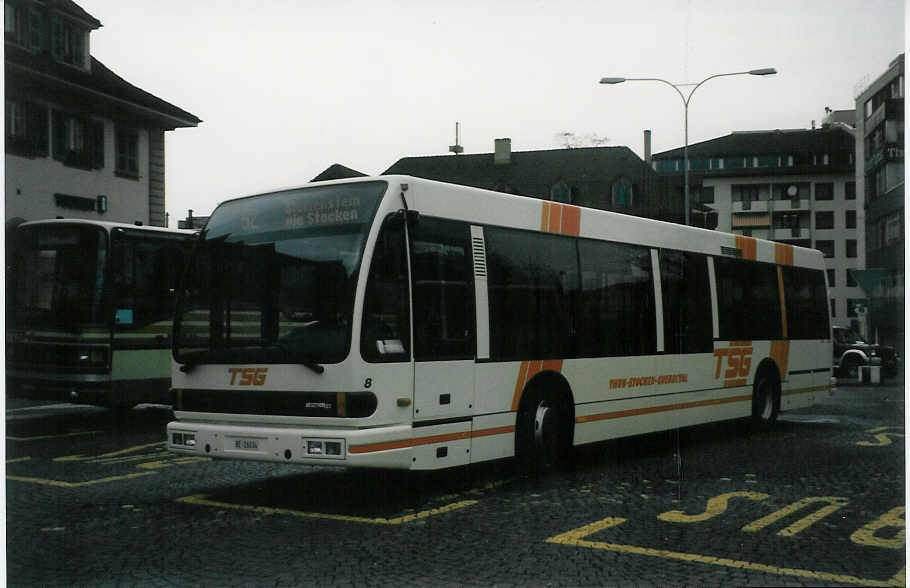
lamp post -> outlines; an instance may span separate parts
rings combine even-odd
[[[776,74],[777,70],[773,68],[760,68],[746,71],[723,73],[710,76],[697,83],[683,83],[675,84],[661,78],[640,78],[602,77],[599,83],[613,85],[629,81],[654,81],[663,83],[673,88],[679,95],[683,102],[684,108],[684,135],[685,139],[684,148],[684,194],[685,224],[690,225],[689,180],[688,139],[688,107],[694,92],[702,85],[712,79],[720,77],[742,75],[749,75],[764,76]],[[680,88],[684,86],[694,86],[686,96]]]

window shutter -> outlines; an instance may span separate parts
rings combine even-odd
[[[35,157],[47,157],[48,153],[48,110],[46,105],[34,103],[27,103],[27,112],[26,110],[28,137],[32,153]]]
[[[104,168],[104,123],[101,121],[92,121],[89,123],[90,129],[89,134],[92,153],[92,166],[95,170]]]
[[[52,113],[52,130],[53,158],[61,161],[65,160],[67,151],[66,146],[66,115],[61,111],[55,109]]]

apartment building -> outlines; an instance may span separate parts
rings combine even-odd
[[[868,336],[903,350],[904,332],[904,250],[905,246],[904,217],[904,53],[890,62],[887,70],[856,97],[856,187],[865,200],[864,216],[866,255],[865,269],[857,276],[868,298],[867,329]]]

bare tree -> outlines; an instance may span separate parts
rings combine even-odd
[[[608,137],[593,133],[582,135],[567,131],[562,131],[555,134],[555,138],[558,144],[564,148],[569,149],[583,147],[600,147],[608,144],[610,140]]]

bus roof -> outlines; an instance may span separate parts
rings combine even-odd
[[[191,235],[198,234],[198,230],[175,229],[146,225],[136,225],[136,224],[73,218],[58,218],[53,219],[41,219],[30,221],[26,221],[16,227],[44,225],[69,224],[89,225],[103,228],[107,231],[118,228],[154,232],[175,233],[180,234]]]
[[[738,257],[760,261],[824,269],[824,258],[820,251],[790,244],[684,225],[611,211],[558,203],[532,197],[510,194],[479,188],[404,175],[384,175],[329,180],[275,189],[231,199],[226,202],[254,196],[277,193],[309,187],[380,181],[385,181],[390,185],[407,184],[410,189],[420,188],[406,193],[409,206],[422,213],[438,215],[477,223],[529,229],[640,244],[652,247],[687,250],[725,257]],[[554,228],[552,220],[546,228],[541,216],[548,215],[550,207],[561,212],[565,206],[585,222],[577,221],[574,233],[568,233],[561,227]],[[457,191],[462,198],[445,197],[444,192]],[[441,196],[435,198],[428,194]]]

